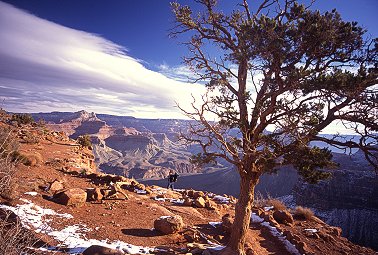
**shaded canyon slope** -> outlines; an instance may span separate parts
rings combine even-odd
[[[345,236],[350,240],[361,245],[369,246],[378,251],[378,179],[372,168],[366,161],[362,152],[357,152],[352,155],[338,154],[334,154],[334,159],[340,164],[339,168],[333,171],[333,177],[327,181],[323,181],[316,185],[307,184],[299,181],[294,188],[294,198],[297,204],[313,208],[315,212],[329,224],[341,227]]]

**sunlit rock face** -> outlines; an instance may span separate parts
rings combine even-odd
[[[299,181],[294,190],[294,197],[298,205],[302,205],[313,208],[328,224],[341,227],[344,235],[350,240],[356,243],[378,249],[378,180],[371,166],[369,166],[361,151],[350,156],[343,154],[335,154],[335,159],[340,165],[339,169],[333,170],[333,176],[330,180],[322,182],[316,185],[305,184]]]
[[[178,142],[178,136],[180,129],[187,126],[187,121],[151,119],[138,119],[127,116],[98,115],[84,111],[81,111],[73,113],[64,113],[60,112],[46,113],[37,113],[32,116],[37,120],[42,119],[46,122],[48,127],[57,131],[63,131],[73,139],[77,139],[80,135],[90,135],[93,146],[93,152],[96,158],[96,162],[100,169],[104,172],[123,175],[136,178],[165,178],[171,169],[181,173],[195,173],[200,170],[190,163],[190,158],[191,154],[186,147]]]

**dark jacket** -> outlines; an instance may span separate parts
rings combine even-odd
[[[176,182],[179,175],[176,173],[174,174],[170,174],[168,178],[169,182]]]

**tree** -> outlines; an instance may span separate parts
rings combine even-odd
[[[86,135],[82,135],[77,138],[77,143],[81,145],[83,147],[87,147],[91,149],[92,145],[92,143],[89,135],[85,134]]]
[[[235,218],[228,248],[234,254],[245,254],[244,248],[246,232],[250,222],[251,207],[254,200],[254,189],[262,173],[273,172],[279,165],[292,164],[305,181],[314,182],[330,177],[330,173],[321,169],[333,165],[331,150],[310,146],[310,142],[319,141],[344,149],[355,148],[363,151],[367,160],[377,169],[377,133],[378,129],[377,116],[378,111],[377,82],[377,39],[368,38],[365,31],[355,22],[344,22],[336,10],[322,14],[292,0],[261,0],[260,5],[251,11],[246,0],[242,1],[229,15],[219,10],[215,0],[196,0],[202,11],[195,14],[190,6],[183,6],[176,2],[171,4],[175,17],[176,24],[171,33],[172,37],[184,36],[190,53],[183,59],[195,75],[194,82],[205,82],[208,89],[200,103],[193,101],[192,110],[179,108],[194,121],[189,130],[182,138],[189,143],[199,144],[203,150],[193,158],[198,162],[210,162],[220,157],[234,165],[241,177],[240,194],[235,210]],[[335,123],[358,134],[360,140],[347,139],[338,133],[332,137],[319,135],[321,131]],[[215,116],[214,121],[208,116]]]

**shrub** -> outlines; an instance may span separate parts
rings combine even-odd
[[[19,160],[22,163],[28,166],[35,166],[40,164],[43,160],[41,154],[37,152],[33,152],[35,153],[20,153]]]
[[[18,217],[13,213],[0,208],[0,254],[14,255],[25,254],[31,255],[37,253],[30,248],[35,246],[39,241],[31,231],[26,229],[22,226],[20,221]]]
[[[313,211],[309,208],[298,206],[295,209],[294,216],[296,219],[305,220],[310,220],[315,216]]]
[[[27,124],[31,124],[35,122],[34,121],[33,117],[29,114],[13,114],[11,118],[11,121],[13,121],[17,122],[18,125],[25,124],[23,125]]]
[[[82,145],[80,146],[91,148],[92,146],[92,145],[89,135],[82,135],[84,136],[79,136],[77,139],[78,144]]]
[[[26,132],[22,138],[23,142],[29,144],[36,144],[40,142],[40,138],[36,135],[32,133],[28,132],[27,133]]]
[[[12,130],[2,127],[0,127],[0,195],[2,195],[9,191],[11,187],[13,182],[12,182],[14,175],[16,171],[15,167],[15,163],[18,159],[18,154],[17,150],[18,148],[18,144],[12,131]]]
[[[258,207],[262,207],[266,206],[266,202],[267,202],[266,198],[264,198],[264,197],[260,192],[256,192],[253,205],[254,206],[260,208]]]
[[[285,204],[281,201],[276,199],[269,199],[267,202],[267,204],[274,207],[274,210],[287,210],[287,208]]]

